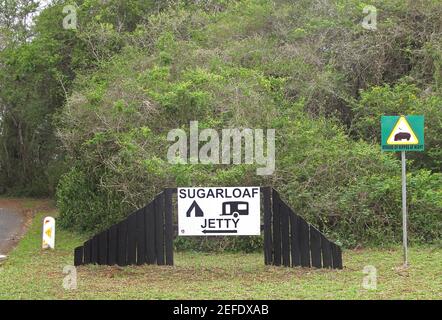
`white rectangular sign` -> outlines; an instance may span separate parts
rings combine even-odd
[[[180,236],[239,235],[260,235],[260,187],[215,187],[213,188],[178,188],[178,228]]]

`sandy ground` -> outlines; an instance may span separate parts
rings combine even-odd
[[[49,200],[39,200],[27,201],[23,199],[0,199],[0,255],[6,255],[15,246],[26,231],[34,215],[38,210],[49,209]]]

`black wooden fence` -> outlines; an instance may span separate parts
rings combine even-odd
[[[176,189],[168,188],[156,196],[154,200],[144,207],[131,214],[124,220],[86,241],[83,246],[77,247],[74,252],[74,263],[76,266],[84,264],[117,265],[124,266],[128,265],[143,264],[173,265],[173,226],[172,221],[173,215],[172,200],[172,196]]]
[[[125,220],[96,235],[74,250],[74,262],[76,266],[85,264],[116,265],[122,266],[148,264],[173,265],[173,243],[174,233],[172,196],[177,192],[177,188],[168,188],[156,196],[152,202],[128,216]],[[276,190],[269,187],[262,187],[264,222],[264,256],[265,264],[270,265],[297,266],[323,268],[342,268],[342,255],[340,247],[326,239],[319,231],[293,212],[280,198]]]
[[[308,223],[302,218],[294,213],[289,206],[282,201],[277,191],[268,187],[262,187],[264,216],[264,248],[265,264],[269,265],[284,266],[296,266],[322,268],[342,268],[342,255],[341,248],[337,245],[329,240],[313,226]]]

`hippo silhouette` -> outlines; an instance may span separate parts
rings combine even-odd
[[[401,132],[397,133],[394,137],[394,141],[400,141],[404,139],[407,139],[405,140],[409,141],[411,137],[411,134],[406,132]]]

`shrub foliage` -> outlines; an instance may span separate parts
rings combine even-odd
[[[14,50],[0,53],[0,77],[14,77],[18,66],[40,65],[42,75],[47,68],[69,82],[39,80],[38,84],[47,85],[48,94],[55,99],[44,115],[52,118],[43,128],[54,147],[46,143],[48,157],[26,165],[48,166],[39,181],[58,181],[59,172],[64,173],[59,181],[56,196],[64,227],[91,233],[103,229],[149,201],[164,187],[188,186],[270,185],[278,190],[293,209],[345,246],[395,243],[401,240],[400,164],[396,155],[379,152],[380,116],[384,114],[424,114],[426,118],[426,152],[410,154],[408,181],[409,185],[410,237],[413,242],[432,242],[440,240],[442,213],[441,167],[442,93],[441,81],[442,5],[437,1],[370,1],[377,9],[377,31],[366,30],[361,25],[365,3],[359,0],[320,1],[257,0],[191,1],[124,1],[80,1],[78,7],[80,26],[77,31],[49,32],[47,26],[61,20],[52,13],[61,9],[61,4],[52,5],[40,15],[34,40]],[[170,164],[167,160],[167,131],[177,128],[188,129],[192,120],[198,120],[200,128],[276,128],[276,170],[272,176],[256,176],[254,165],[196,165]],[[179,239],[177,246],[181,248],[217,249],[222,248],[253,250],[261,245],[261,240],[228,238],[215,242]],[[14,128],[15,107],[8,87],[0,86],[0,101],[9,108],[2,126]],[[21,161],[27,159],[18,146],[11,147],[0,151],[0,167],[5,168],[21,163],[10,160],[12,147]],[[31,60],[28,47],[38,50],[39,46],[58,59]],[[12,138],[3,129],[0,133],[0,143]],[[24,68],[22,74],[35,77],[36,70]],[[60,52],[60,42],[70,44],[69,50]],[[0,178],[10,184],[14,177],[2,174]],[[40,112],[46,100],[39,101],[34,108]],[[50,43],[41,39],[52,39],[57,46],[48,49]],[[20,114],[22,121],[30,121],[26,114]],[[27,59],[7,60],[14,55]],[[29,138],[35,127],[29,126]],[[72,57],[67,64],[62,58]]]

